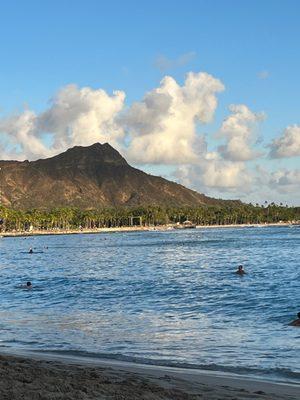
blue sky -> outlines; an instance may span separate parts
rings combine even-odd
[[[206,141],[211,149],[217,146],[215,135],[229,113],[228,108],[229,104],[244,104],[254,113],[264,112],[266,116],[257,129],[260,140],[259,146],[264,149],[290,125],[300,124],[300,78],[299,26],[300,5],[299,1],[199,1],[93,1],[8,1],[1,5],[0,24],[1,44],[0,103],[1,117],[5,119],[29,109],[38,114],[46,110],[56,93],[69,84],[76,84],[78,88],[89,87],[94,90],[101,88],[111,95],[114,90],[123,90],[126,94],[125,108],[130,108],[133,102],[141,102],[146,93],[160,86],[160,82],[167,74],[183,86],[187,72],[206,72],[222,82],[226,89],[217,95],[218,103],[211,123],[197,126],[198,134],[207,133]],[[284,188],[284,194],[266,186],[264,193],[255,194],[255,188],[245,194],[241,187],[229,190],[189,180],[191,186],[220,197],[241,197],[250,201],[260,201],[263,195],[270,195],[270,200],[294,202],[286,189],[295,190],[294,186]],[[271,159],[267,156],[247,161],[247,168],[254,169],[258,163],[270,173],[274,173],[278,170],[299,171],[299,155]],[[140,160],[137,164],[148,171],[179,178],[174,165],[169,163],[144,163]],[[2,145],[11,148],[12,144],[7,144],[8,133],[2,127]],[[291,185],[298,185],[297,174]],[[300,201],[300,193],[295,198]]]

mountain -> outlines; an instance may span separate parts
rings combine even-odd
[[[0,180],[3,205],[18,209],[42,208],[47,209],[55,207],[72,206],[83,208],[91,208],[125,206],[156,205],[168,206],[194,206],[206,204],[220,204],[226,201],[213,199],[160,177],[150,175],[129,165],[125,159],[112,147],[107,143],[103,144],[97,143],[87,147],[76,146],[54,157],[35,161],[0,161]]]

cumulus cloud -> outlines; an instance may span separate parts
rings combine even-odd
[[[269,181],[270,185],[288,186],[292,186],[297,185],[299,188],[300,182],[300,171],[299,169],[291,170],[282,169],[272,173]]]
[[[170,76],[165,76],[157,87],[145,94],[144,98],[126,107],[124,91],[116,91],[110,94],[103,90],[86,87],[80,88],[75,85],[65,86],[52,98],[47,108],[39,113],[26,109],[22,113],[0,118],[0,157],[7,159],[33,159],[50,156],[57,154],[75,145],[90,145],[96,142],[108,142],[121,151],[130,162],[140,164],[170,165],[169,171],[176,169],[175,178],[187,186],[211,195],[230,196],[234,193],[235,197],[250,196],[273,198],[291,198],[289,193],[293,192],[293,199],[300,199],[300,171],[283,169],[273,172],[259,168],[255,171],[252,164],[246,162],[259,157],[261,153],[256,150],[259,123],[264,119],[264,113],[254,113],[245,105],[233,105],[229,107],[231,113],[223,122],[217,136],[208,139],[200,132],[203,125],[212,121],[218,102],[218,94],[224,90],[223,82],[204,72],[196,73],[190,72],[182,85]],[[270,144],[270,154],[272,158],[300,156],[300,125],[293,125],[286,128],[282,135]],[[216,143],[210,139],[221,141]]]
[[[0,120],[0,132],[4,132],[11,149],[9,153],[4,152],[3,156],[8,158],[13,156],[13,158],[17,159],[25,157],[26,158],[33,158],[39,155],[49,155],[50,151],[49,150],[36,135],[37,131],[36,127],[37,121],[37,117],[35,113],[29,110],[27,110],[19,115],[14,115]]]
[[[243,187],[245,191],[252,181],[251,174],[247,171],[245,164],[240,162],[236,163],[230,162],[215,161],[206,163],[202,169],[202,178],[203,184],[207,187],[225,188],[229,188],[234,189]]]
[[[273,140],[270,146],[271,150],[269,155],[273,158],[280,158],[289,157],[300,156],[300,125],[291,125],[286,128],[283,133],[279,138]]]
[[[221,160],[216,157],[214,158],[207,158],[199,162],[198,165],[192,165],[180,166],[175,173],[175,177],[183,184],[203,192],[210,192],[211,189],[215,189],[221,192],[233,192],[239,189],[243,188],[243,191],[250,191],[253,180],[252,174],[247,169],[245,163],[241,162],[233,162]]]
[[[218,150],[224,159],[234,161],[246,161],[254,159],[260,156],[262,154],[252,148],[255,144],[257,140],[257,129],[258,123],[264,119],[264,113],[254,113],[245,105],[239,105],[230,105],[228,109],[232,112],[223,122],[218,135],[219,138],[225,138],[226,142],[224,146],[219,146]]]
[[[128,149],[128,155],[131,160],[138,163],[164,163],[168,164],[195,163],[200,153],[206,150],[203,138],[196,134],[197,123],[208,123],[213,117],[217,104],[217,94],[225,89],[221,81],[206,73],[189,73],[182,87],[171,76],[166,76],[161,82],[159,87],[146,94],[143,100],[132,105],[121,119],[122,124],[130,136],[130,145]]]
[[[31,159],[38,157],[51,155],[75,145],[89,145],[97,141],[104,142],[108,141],[113,145],[117,146],[118,142],[122,139],[124,133],[122,129],[116,122],[117,116],[124,106],[125,94],[121,91],[115,91],[111,96],[101,89],[96,90],[86,87],[80,89],[75,85],[68,85],[60,90],[52,100],[49,108],[38,115],[28,109],[19,115],[13,116],[0,120],[0,131],[6,134],[8,146],[15,146],[20,150],[18,155]],[[51,145],[47,146],[42,141],[44,134],[50,134],[51,138]]]
[[[39,115],[38,122],[38,130],[41,132],[53,132],[55,137],[54,147],[60,149],[74,144],[81,145],[91,144],[98,141],[103,142],[108,140],[114,145],[123,135],[123,131],[116,122],[115,119],[118,114],[124,107],[125,93],[121,91],[114,91],[112,97],[101,89],[94,90],[88,87],[79,89],[76,85],[68,85],[61,90],[53,100],[52,106],[43,113]]]
[[[209,158],[204,159],[197,165],[187,165],[179,166],[174,174],[175,179],[182,184],[186,186],[214,197],[229,198],[238,198],[243,199],[248,202],[261,202],[265,200],[281,202],[298,205],[300,200],[300,169],[280,169],[276,171],[271,171],[266,167],[259,165],[254,169],[247,168],[246,163],[221,160],[218,158],[217,154],[211,153]]]
[[[290,169],[282,168],[274,171],[270,170],[268,165],[263,166],[261,165],[256,165],[253,184],[254,190],[252,195],[256,197],[257,201],[268,200],[269,202],[276,201],[284,202],[290,204],[299,205],[300,199],[300,169]]]
[[[141,163],[177,163],[195,162],[200,153],[206,152],[204,137],[196,133],[197,122],[206,123],[211,120],[217,105],[217,94],[224,89],[223,84],[217,79],[206,73],[189,73],[183,85],[179,85],[173,78],[166,76],[158,87],[147,93],[142,101],[134,103],[129,108],[125,110],[125,93],[121,91],[116,91],[111,95],[101,89],[94,89],[87,87],[79,88],[75,85],[69,85],[64,87],[51,99],[49,107],[44,111],[38,114],[27,109],[22,114],[0,119],[0,131],[6,138],[6,148],[10,149],[9,154],[15,158],[26,158],[31,159],[53,155],[75,145],[89,145],[95,142],[107,142],[123,151],[130,161]]]
[[[184,66],[185,65],[192,61],[196,56],[196,52],[192,51],[181,55],[175,59],[171,59],[162,54],[158,55],[155,60],[154,63],[155,67],[164,72],[165,71],[175,68]]]

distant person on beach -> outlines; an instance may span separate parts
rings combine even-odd
[[[32,254],[33,253],[33,249],[31,247],[29,250],[29,254]]]
[[[298,318],[290,323],[289,325],[292,326],[299,326],[300,328],[300,312],[298,312],[297,316]]]
[[[246,274],[246,273],[242,265],[239,265],[237,270],[236,273],[237,274],[242,275]]]

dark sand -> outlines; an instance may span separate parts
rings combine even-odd
[[[199,371],[175,369],[152,366],[141,366],[133,364],[112,361],[90,360],[84,361],[74,358],[57,359],[52,356],[17,356],[1,355],[0,360],[0,400],[26,399],[30,400],[43,399],[59,400],[64,399],[74,400],[79,399],[88,400],[92,399],[139,400],[199,400],[249,400],[253,399],[300,400],[300,386],[279,384],[232,377],[220,376]]]

